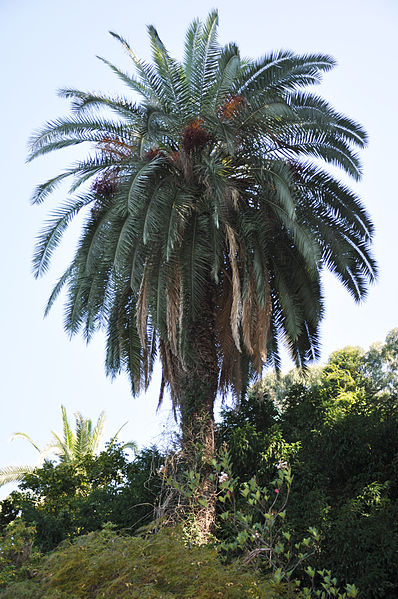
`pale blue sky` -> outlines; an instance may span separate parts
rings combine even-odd
[[[29,198],[35,185],[58,173],[73,159],[73,152],[54,154],[26,166],[27,139],[45,121],[67,113],[69,103],[56,97],[56,90],[66,86],[106,92],[121,91],[121,85],[96,55],[101,55],[127,69],[130,65],[121,48],[107,32],[112,29],[127,38],[140,57],[149,58],[146,24],[154,24],[171,52],[180,58],[185,30],[194,16],[204,18],[212,7],[219,8],[221,42],[237,41],[243,55],[255,58],[271,50],[285,48],[300,52],[326,52],[337,58],[338,66],[326,76],[317,91],[336,108],[362,123],[369,133],[370,145],[362,154],[364,177],[355,187],[373,218],[377,232],[374,249],[380,268],[379,282],[370,290],[367,301],[359,307],[329,275],[325,278],[326,316],[322,327],[323,361],[333,351],[347,344],[367,346],[374,341],[383,339],[390,329],[397,326],[397,231],[398,213],[395,177],[398,170],[396,151],[397,48],[398,2],[394,0],[336,0],[332,1],[310,0],[276,2],[267,0],[180,2],[176,0],[146,2],[131,0],[2,0],[0,4],[2,105],[1,144],[2,185],[1,254],[3,258],[3,284],[0,313],[2,321],[1,373],[0,466],[35,461],[35,453],[21,440],[7,442],[16,429],[30,434],[40,446],[49,440],[51,430],[60,431],[60,405],[65,404],[71,417],[76,409],[95,420],[103,409],[107,414],[106,436],[110,436],[123,423],[128,420],[122,436],[124,440],[134,439],[142,446],[158,440],[168,413],[168,406],[156,416],[157,392],[156,384],[143,398],[131,399],[127,382],[122,378],[112,383],[104,375],[102,342],[100,337],[88,347],[78,338],[69,341],[62,329],[62,304],[57,305],[47,320],[43,320],[43,309],[52,285],[71,253],[76,231],[71,231],[57,256],[50,274],[39,281],[32,279],[30,262],[34,240],[49,207],[63,197],[54,195],[43,208],[30,207]]]

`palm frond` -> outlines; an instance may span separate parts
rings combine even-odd
[[[208,14],[208,18],[202,26],[192,64],[192,69],[190,77],[191,90],[195,103],[195,113],[199,116],[204,106],[208,105],[208,93],[214,80],[218,64],[219,48],[217,40],[218,14],[216,10]]]
[[[92,201],[89,197],[88,199],[79,201],[73,200],[63,204],[57,210],[53,211],[51,220],[47,221],[45,228],[39,235],[33,260],[33,271],[36,278],[44,274],[48,269],[51,258],[54,251],[60,242],[64,233],[74,216],[78,214],[82,208]]]
[[[148,32],[150,37],[154,61],[157,67],[157,71],[158,75],[162,81],[164,92],[165,104],[169,111],[173,112],[177,109],[181,112],[183,116],[188,114],[187,107],[187,102],[189,98],[189,90],[184,72],[178,62],[171,58],[166,48],[160,38],[156,30],[153,26],[148,26]]]
[[[10,441],[14,440],[16,438],[23,438],[29,442],[39,453],[41,452],[40,448],[34,443],[30,436],[25,433],[20,432],[16,432],[10,437]]]
[[[0,468],[0,487],[4,485],[10,483],[21,482],[26,475],[34,472],[35,468],[29,465],[20,465],[18,466],[12,466]]]

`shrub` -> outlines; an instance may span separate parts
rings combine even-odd
[[[36,566],[39,561],[40,555],[33,545],[35,531],[33,527],[27,527],[19,518],[14,522],[8,524],[0,538],[0,588],[15,582],[21,581],[32,576]]]
[[[398,386],[396,370],[398,350],[398,330],[388,335],[386,344],[372,346],[368,353],[356,348],[347,348],[332,355],[328,364],[322,369],[317,368],[305,378],[294,372],[278,380],[271,376],[255,387],[243,402],[239,411],[225,410],[219,430],[219,442],[229,445],[233,475],[242,484],[255,474],[259,486],[264,487],[275,474],[275,465],[279,459],[288,459],[294,472],[294,482],[290,498],[286,524],[299,538],[305,536],[309,526],[316,526],[321,536],[320,553],[312,556],[310,564],[315,570],[327,567],[344,583],[352,580],[361,590],[361,597],[368,599],[394,599],[398,594],[398,469]],[[242,508],[243,498],[238,498],[238,509]]]
[[[156,599],[243,599],[274,599],[286,597],[286,585],[276,584],[235,564],[226,565],[221,562],[215,548],[209,545],[187,547],[181,540],[181,532],[177,529],[162,528],[159,532],[142,537],[122,537],[107,527],[101,531],[82,536],[72,542],[66,541],[59,548],[44,559],[35,580],[23,585],[12,585],[0,594],[1,599],[16,598],[23,588],[26,596],[44,599]]]
[[[19,492],[15,492],[1,504],[0,520],[0,529],[4,527],[18,515],[26,524],[35,526],[35,545],[43,552],[51,551],[62,541],[99,529],[107,522],[113,522],[117,529],[126,529],[132,533],[152,520],[161,482],[157,471],[162,461],[162,455],[154,448],[142,451],[132,463],[128,461],[122,449],[115,446],[95,456],[86,456],[77,462],[56,464],[48,462],[24,478]]]

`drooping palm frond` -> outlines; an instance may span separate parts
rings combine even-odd
[[[20,432],[16,432],[10,437],[10,441],[14,440],[16,438],[22,438],[26,440],[39,452],[41,451],[38,446],[34,443],[30,436],[25,433]]]
[[[124,38],[112,32],[130,57],[134,73],[130,75],[102,59],[127,86],[127,98],[67,89],[60,93],[72,101],[72,116],[49,123],[31,139],[32,158],[71,145],[92,143],[90,156],[37,188],[33,200],[42,202],[67,176],[72,178],[71,194],[79,189],[79,195],[54,212],[39,239],[35,256],[35,274],[44,273],[63,232],[77,212],[87,212],[74,259],[55,287],[49,301],[49,309],[63,287],[67,289],[65,328],[72,335],[81,330],[88,341],[100,327],[107,332],[106,371],[111,376],[127,370],[134,394],[148,387],[155,358],[159,354],[163,369],[162,390],[169,385],[176,409],[181,408],[181,380],[200,363],[215,375],[219,391],[233,390],[240,398],[250,380],[266,364],[280,365],[279,347],[284,341],[297,365],[304,365],[319,355],[319,324],[323,315],[322,269],[332,271],[357,301],[361,299],[376,275],[376,265],[370,250],[374,227],[359,199],[329,171],[332,164],[356,180],[362,173],[357,152],[368,142],[363,128],[331,107],[327,102],[308,89],[336,64],[327,54],[298,54],[284,50],[269,53],[257,60],[241,60],[237,45],[220,46],[217,40],[218,16],[214,10],[203,23],[196,19],[187,31],[183,61],[172,58],[154,26],[148,27],[153,63],[141,61]]]
[[[10,483],[21,482],[25,475],[32,473],[35,469],[35,467],[28,465],[20,465],[18,466],[12,466],[0,468],[0,487],[6,484]]]
[[[121,449],[130,449],[135,455],[138,451],[138,447],[137,443],[133,441],[129,441],[129,442],[124,443],[121,445]],[[127,424],[127,422],[120,427],[107,445],[108,448],[112,448],[112,447],[116,442],[119,435],[122,430]]]

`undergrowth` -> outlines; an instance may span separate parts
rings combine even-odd
[[[181,530],[163,527],[157,533],[125,538],[108,527],[101,531],[90,533],[71,542],[65,542],[56,550],[43,559],[34,579],[9,585],[0,594],[1,599],[94,599],[219,599],[274,599],[286,597],[286,585],[275,583],[234,563],[226,565],[221,561],[215,547],[211,545],[187,546],[183,543]]]

